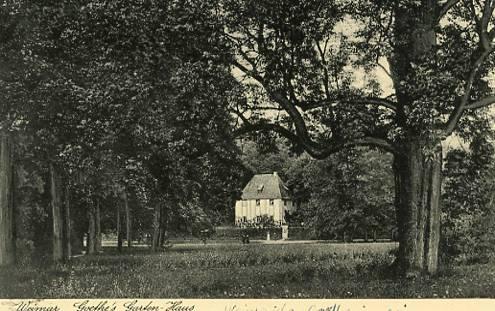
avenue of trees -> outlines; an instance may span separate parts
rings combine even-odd
[[[70,259],[71,245],[81,247],[83,234],[88,234],[87,253],[99,252],[101,246],[102,224],[108,223],[117,230],[119,249],[125,237],[129,247],[134,236],[132,229],[151,229],[153,249],[157,250],[164,242],[167,224],[183,224],[187,227],[203,218],[223,220],[228,216],[223,213],[231,207],[243,172],[237,169],[238,155],[230,130],[233,119],[227,108],[236,97],[236,82],[230,74],[230,68],[217,59],[212,40],[217,29],[211,5],[200,1],[185,4],[180,1],[164,3],[160,1],[103,2],[99,1],[64,1],[60,2],[10,1],[1,9],[0,28],[2,128],[1,169],[1,204],[0,265],[15,262],[15,239],[32,241],[42,254],[49,250],[54,261]]]
[[[356,220],[355,213],[366,216],[362,227],[396,219],[399,244],[396,266],[401,277],[437,272],[440,245],[443,153],[442,144],[455,134],[473,146],[490,129],[486,107],[495,102],[490,81],[494,66],[495,0],[437,0],[325,1],[217,0],[43,1],[9,0],[0,8],[0,266],[11,264],[16,260],[16,238],[32,241],[55,261],[68,260],[74,247],[81,247],[82,234],[88,233],[88,254],[101,250],[102,223],[116,228],[120,248],[126,231],[129,247],[132,239],[132,228],[151,228],[153,250],[161,249],[170,225],[191,231],[191,224],[209,220],[226,221],[249,170],[242,165],[236,137],[247,135],[268,149],[275,133],[291,142],[291,151],[303,155],[296,171],[311,171],[322,176],[311,179],[312,195],[305,197],[315,219],[325,220],[325,207],[338,206],[351,226]],[[445,222],[457,239],[462,231],[455,220],[463,209],[451,203],[445,213],[452,221]],[[446,200],[452,203],[453,189],[466,185],[458,175],[448,178]],[[374,190],[370,182],[361,180],[363,170],[370,175],[390,183]],[[344,192],[363,188],[358,199]],[[323,229],[338,224],[313,223]],[[487,167],[473,160],[480,173]],[[368,193],[383,193],[372,198]],[[303,158],[308,155],[320,162]]]

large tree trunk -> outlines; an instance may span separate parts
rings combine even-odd
[[[158,248],[161,248],[163,245],[164,232],[163,219],[163,209],[161,206],[160,210],[159,219],[159,233],[158,244]]]
[[[61,186],[60,175],[56,166],[52,163],[50,163],[50,192],[51,196],[52,218],[52,251],[53,261],[58,262],[63,261],[64,257],[64,245],[63,241],[64,231],[64,224],[63,226],[64,219],[62,216]]]
[[[162,249],[165,245],[168,239],[168,230],[167,232],[168,226],[168,222],[167,211],[165,206],[162,206],[160,210],[161,211],[160,216],[160,240],[159,244]]]
[[[95,207],[95,252],[97,253],[101,252],[102,246],[102,241],[101,220],[101,210],[100,201],[97,197]]]
[[[166,206],[163,206],[161,210],[161,224],[160,222],[161,227],[160,232],[161,230],[161,242],[160,247],[163,248],[168,242],[168,230],[169,226],[168,223],[169,221],[168,212],[166,208]]]
[[[84,249],[84,232],[78,232],[73,229],[75,228],[72,228],[71,243],[71,254],[82,254],[82,253]]]
[[[87,249],[87,254],[94,254],[96,251],[96,227],[95,216],[96,212],[95,208],[93,204],[91,204],[88,211],[88,228]]]
[[[425,0],[420,2],[397,6],[395,10],[395,19],[394,30],[397,37],[393,55],[389,60],[395,90],[398,102],[398,108],[396,122],[403,131],[403,136],[396,146],[399,150],[394,159],[399,249],[397,263],[398,272],[403,276],[413,276],[423,273],[436,274],[438,267],[438,255],[440,224],[440,201],[442,158],[442,150],[435,133],[428,131],[433,125],[424,118],[424,124],[416,120],[410,121],[412,112],[422,105],[423,95],[429,93],[428,86],[417,82],[424,81],[424,73],[417,70],[415,66],[427,63],[434,56],[436,43],[436,35],[435,31],[437,0]]]
[[[124,202],[125,208],[126,228],[126,235],[128,249],[132,247],[132,229],[131,220],[130,209],[129,205],[127,192],[124,192]]]
[[[116,227],[117,235],[117,248],[118,252],[122,252],[123,238],[122,226],[121,221],[121,205],[119,201],[117,205],[116,217],[117,217],[116,221],[117,229]]]
[[[14,223],[13,185],[12,179],[13,175],[12,150],[12,143],[10,135],[5,131],[0,134],[0,214],[0,267],[15,263],[15,246]]]
[[[153,224],[153,228],[152,247],[152,251],[157,252],[160,248],[160,238],[161,218],[161,204],[157,203],[156,202],[154,207]]]
[[[72,225],[71,227],[70,208],[70,189],[68,185],[67,184],[65,191],[65,201],[64,208],[65,206],[64,221],[64,260],[69,261],[72,255],[71,236]]]
[[[167,232],[162,222],[160,229],[160,235],[159,244],[160,248],[163,248],[167,240]]]
[[[440,202],[442,155],[441,145],[436,146],[435,151],[425,155],[422,144],[414,142],[408,145],[404,154],[395,156],[394,165],[396,177],[396,196],[399,248],[397,262],[398,273],[403,276],[415,276],[422,273],[436,274],[438,266],[438,253],[440,229]]]

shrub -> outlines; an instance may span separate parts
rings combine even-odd
[[[447,154],[445,168],[445,178],[443,198],[441,253],[441,259],[445,262],[454,260],[469,263],[485,263],[492,257],[495,250],[495,217],[493,205],[494,200],[493,191],[495,181],[492,143],[487,141],[485,137],[475,137],[470,146],[470,151],[452,150]]]
[[[447,262],[454,260],[469,263],[486,263],[494,256],[495,248],[495,237],[493,233],[495,229],[495,216],[493,213],[483,214],[466,214],[458,216],[450,225],[443,230],[443,234],[441,242],[442,257],[442,261]]]
[[[290,240],[313,240],[317,239],[317,234],[313,228],[301,227],[289,227],[289,231],[288,235]]]

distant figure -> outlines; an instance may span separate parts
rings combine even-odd
[[[249,244],[249,236],[247,232],[243,232],[241,238],[243,244]]]
[[[200,237],[204,245],[206,245],[206,241],[208,237],[209,233],[209,230],[208,229],[204,229],[200,231]]]

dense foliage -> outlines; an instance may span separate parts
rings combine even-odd
[[[242,159],[248,169],[255,173],[264,173],[277,171],[291,191],[297,210],[293,215],[285,215],[292,226],[301,226],[312,229],[312,238],[323,239],[353,239],[394,238],[396,222],[395,217],[393,175],[390,157],[386,154],[376,151],[361,149],[346,150],[320,161],[313,159],[306,154],[297,155],[290,152],[287,146],[288,141],[278,140],[277,150],[267,150],[263,147],[247,141],[242,145],[243,155]]]
[[[443,222],[443,239],[442,243],[444,259],[471,263],[476,262],[485,262],[492,258],[495,252],[494,244],[495,240],[495,221],[494,196],[495,178],[493,174],[494,164],[494,151],[492,143],[484,138],[477,138],[471,143],[468,151],[461,149],[453,149],[448,153],[445,168],[445,187],[443,197],[444,201]]]
[[[152,232],[154,215],[159,214],[160,230],[191,230],[195,223],[220,223],[229,219],[233,198],[237,193],[243,171],[239,171],[238,151],[233,141],[230,126],[233,121],[227,107],[237,99],[237,82],[233,79],[227,66],[218,60],[221,50],[215,4],[192,1],[185,6],[183,2],[141,1],[64,1],[58,2],[10,1],[1,7],[2,22],[0,46],[3,67],[1,76],[3,129],[13,131],[17,137],[17,208],[18,236],[28,242],[33,241],[41,253],[49,254],[52,232],[50,223],[59,223],[57,211],[61,210],[63,216],[71,211],[69,227],[80,240],[85,233],[116,230],[118,210],[124,205],[129,231],[132,226],[137,232],[127,237]]]

